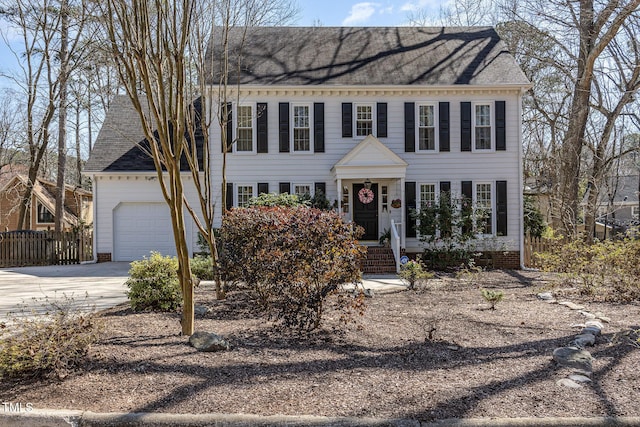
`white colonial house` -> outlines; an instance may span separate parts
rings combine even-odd
[[[531,85],[492,27],[443,28],[405,27],[398,28],[263,27],[250,29],[242,47],[240,75],[232,72],[229,80],[235,94],[229,98],[227,139],[232,142],[227,155],[227,207],[243,206],[251,197],[270,191],[312,195],[321,190],[339,213],[365,228],[364,243],[377,244],[381,233],[389,228],[396,254],[422,251],[410,212],[424,202],[436,200],[442,192],[467,196],[490,212],[490,223],[483,237],[503,254],[501,265],[518,268],[522,249],[522,169],[521,96]],[[163,204],[151,161],[134,145],[143,139],[128,101],[120,97],[113,102],[85,171],[93,177],[95,249],[98,260],[130,261],[155,250],[168,254],[174,253],[168,209]],[[213,190],[221,207],[222,134],[219,129],[210,131],[213,156]],[[243,39],[241,32],[231,32],[230,49],[234,53]],[[212,99],[216,99],[219,77],[214,70],[211,77]],[[196,251],[197,232],[192,223],[188,227]],[[212,45],[210,55],[219,55],[218,46]]]

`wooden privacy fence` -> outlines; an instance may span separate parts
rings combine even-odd
[[[88,231],[68,232],[40,231],[14,231],[0,233],[0,267],[77,264],[84,261],[89,261],[93,259],[92,240],[92,233]]]
[[[542,266],[536,260],[534,256],[535,253],[540,253],[551,252],[553,248],[568,242],[564,239],[559,240],[557,239],[547,239],[540,237],[533,237],[527,234],[524,241],[524,266],[532,268],[538,268]]]

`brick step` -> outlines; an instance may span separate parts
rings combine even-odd
[[[371,246],[367,248],[367,257],[362,263],[361,268],[364,274],[387,274],[396,272],[396,267],[393,253],[391,249],[387,247],[379,247]]]

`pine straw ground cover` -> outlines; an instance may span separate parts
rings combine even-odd
[[[570,289],[552,289],[555,293],[612,318],[590,352],[595,356],[593,382],[579,389],[568,389],[555,384],[570,373],[552,362],[552,350],[568,344],[577,331],[572,325],[585,321],[581,313],[536,299],[536,293],[552,287],[541,272],[497,271],[457,278],[440,277],[419,290],[376,295],[369,300],[365,315],[339,333],[333,330],[340,314],[329,312],[325,330],[307,337],[284,334],[258,314],[242,292],[231,292],[226,301],[215,301],[212,287],[202,286],[197,290],[196,303],[210,308],[209,313],[196,319],[196,329],[220,333],[232,342],[232,351],[220,353],[198,353],[181,337],[177,314],[134,313],[124,305],[100,313],[105,331],[82,370],[60,381],[2,385],[0,401],[32,403],[35,408],[83,409],[98,412],[114,412],[229,413],[393,417],[429,420],[453,417],[640,416],[640,350],[622,341],[612,344],[615,333],[640,326],[640,304],[619,305],[584,300]],[[492,310],[487,310],[479,289],[503,290],[505,298]]]

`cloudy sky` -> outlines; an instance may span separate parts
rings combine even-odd
[[[437,16],[441,4],[445,4],[445,0],[391,0],[369,1],[319,0],[298,0],[301,12],[297,25],[308,26],[319,23],[324,26],[392,26],[403,25],[408,22],[408,15],[419,10],[427,10],[433,17]]]

